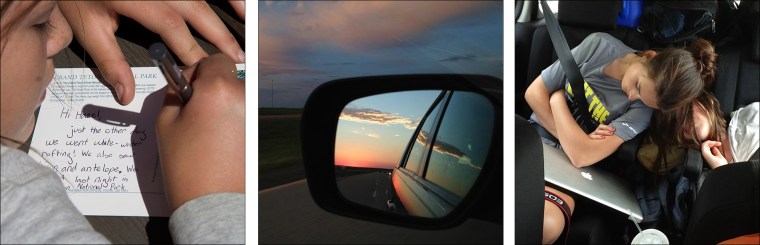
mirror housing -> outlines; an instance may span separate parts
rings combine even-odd
[[[420,229],[439,229],[451,227],[459,224],[470,217],[482,219],[498,223],[502,223],[503,181],[503,81],[497,78],[481,75],[441,74],[421,74],[417,75],[393,75],[351,78],[335,80],[322,84],[310,94],[303,111],[301,121],[301,140],[304,165],[310,192],[315,203],[326,211],[340,215],[377,222]],[[336,132],[340,113],[348,103],[356,99],[379,94],[413,90],[444,90],[467,91],[481,94],[493,104],[495,112],[492,142],[480,175],[473,185],[470,192],[462,199],[461,203],[447,215],[435,218],[418,217],[383,211],[349,201],[341,193],[336,183],[335,168],[335,153]]]

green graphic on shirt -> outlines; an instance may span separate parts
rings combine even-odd
[[[602,123],[607,124],[606,120],[610,113],[599,98],[596,95],[593,90],[588,84],[588,83],[584,81],[584,94],[587,100],[590,98],[590,102],[588,104],[588,109],[591,115],[592,119],[598,123]],[[568,82],[565,88],[567,94],[572,98],[574,98],[573,96],[572,88]]]

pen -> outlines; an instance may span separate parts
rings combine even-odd
[[[179,68],[166,47],[163,43],[158,42],[151,45],[149,49],[150,56],[161,71],[172,89],[176,91],[182,103],[185,104],[189,101],[193,93],[192,88],[181,72]]]

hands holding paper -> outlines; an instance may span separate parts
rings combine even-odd
[[[163,107],[157,119],[157,129],[159,148],[169,207],[172,212],[184,203],[195,198],[214,193],[227,192],[237,192],[244,193],[245,181],[245,94],[244,83],[237,78],[235,65],[229,57],[221,54],[216,54],[202,60],[197,64],[189,67],[183,71],[194,89],[193,97],[183,107],[174,91],[169,90],[165,98]]]
[[[119,24],[119,14],[135,20],[148,29],[160,35],[169,48],[173,50],[184,64],[192,64],[208,55],[193,38],[187,25],[187,22],[199,33],[237,63],[244,63],[245,54],[235,39],[213,10],[203,1],[151,1],[141,2],[103,1],[62,1],[57,4],[67,20],[77,40],[90,54],[106,80],[113,88],[117,95],[117,100],[123,104],[128,104],[133,100],[135,84],[129,65],[125,59],[116,41],[115,33]],[[244,19],[244,2],[238,1],[229,1],[240,17]]]

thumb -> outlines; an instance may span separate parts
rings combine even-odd
[[[103,77],[106,81],[113,89],[119,103],[125,105],[131,103],[134,98],[135,92],[134,90],[135,86],[135,81],[129,65],[124,59],[111,59],[113,60],[99,61],[101,62],[96,61],[97,66],[98,66]]]

